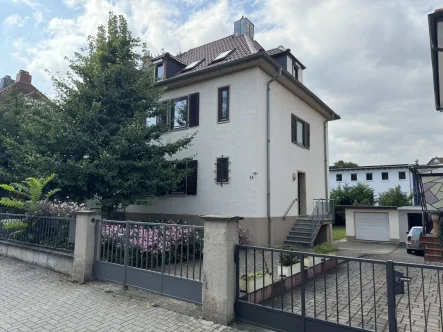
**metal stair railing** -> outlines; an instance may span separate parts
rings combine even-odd
[[[313,199],[316,203],[313,211],[310,217],[311,229],[311,233],[310,246],[312,247],[316,237],[322,225],[324,220],[330,220],[334,221],[335,210],[334,200],[328,199]]]

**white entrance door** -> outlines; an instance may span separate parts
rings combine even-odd
[[[355,225],[355,229],[356,239],[362,240],[383,241],[390,241],[389,230],[389,213],[373,212],[356,212],[354,217]]]

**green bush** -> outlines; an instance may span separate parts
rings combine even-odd
[[[318,254],[327,254],[332,253],[338,251],[338,247],[330,244],[328,243],[324,243],[314,247],[314,252]]]
[[[282,266],[290,266],[299,262],[300,262],[300,260],[298,256],[294,254],[286,253],[280,253],[279,257],[279,261]],[[286,244],[281,247],[282,250],[293,251],[298,251],[298,249],[296,247],[289,245]]]

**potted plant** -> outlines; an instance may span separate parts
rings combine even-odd
[[[283,252],[285,253],[280,253],[279,258],[279,262],[280,266],[278,268],[278,274],[281,276],[285,276],[287,277],[295,274],[300,272],[301,270],[301,266],[299,257],[295,254],[289,253]],[[283,245],[281,249],[289,251],[295,251],[298,249],[294,247],[289,245]]]
[[[269,286],[273,283],[273,279],[267,265],[266,259],[263,258],[264,266],[263,270],[252,273],[244,274],[240,276],[239,285],[240,290],[248,293],[252,293],[256,290]],[[264,255],[264,251],[259,251],[260,254]]]
[[[338,250],[338,247],[330,244],[328,243],[324,243],[314,247],[314,252],[318,254],[328,255],[333,256],[335,256]],[[322,258],[321,261],[325,261],[328,259],[326,258]]]

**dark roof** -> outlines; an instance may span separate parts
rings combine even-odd
[[[292,54],[290,49],[287,49],[283,47],[276,47],[278,48],[271,49],[265,52],[271,56],[273,56],[283,54],[287,53],[286,54],[299,64],[300,64],[303,70],[306,69],[306,66],[305,66]]]
[[[18,91],[26,96],[36,99],[46,98],[46,96],[42,93],[34,86],[31,84],[26,83],[19,81],[20,82],[16,82],[1,90],[0,91],[0,95],[9,90],[15,87]]]
[[[393,164],[391,165],[376,165],[366,166],[348,167],[344,167],[330,166],[329,169],[331,171],[339,171],[356,170],[360,170],[379,169],[393,169],[404,168],[408,168],[412,165],[408,164]]]
[[[436,165],[443,164],[443,158],[439,157],[435,157],[431,159],[427,164],[428,165]],[[436,160],[438,161],[435,161]]]
[[[383,209],[396,210],[399,208],[396,206],[376,206],[358,205],[335,205],[335,208],[340,210],[349,209]]]

